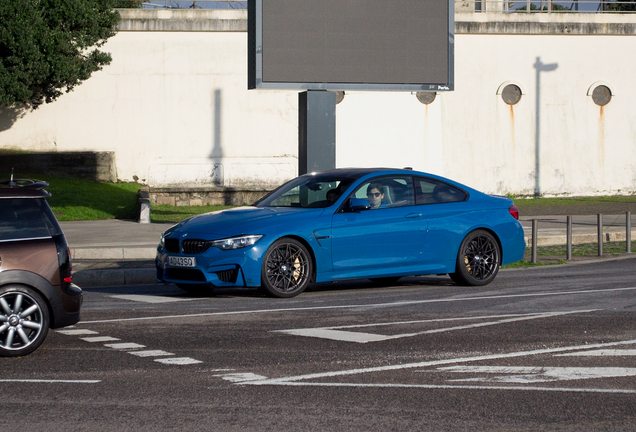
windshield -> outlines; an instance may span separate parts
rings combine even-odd
[[[324,208],[333,205],[347,188],[355,179],[336,173],[323,173],[321,174],[310,174],[301,176],[285,184],[255,204],[258,207],[288,207],[311,208]]]

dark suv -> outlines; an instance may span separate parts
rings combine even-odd
[[[71,325],[79,322],[82,299],[82,290],[72,283],[70,251],[63,233],[45,198],[52,196],[44,190],[48,183],[30,180],[13,180],[13,175],[10,181],[0,181],[0,356],[21,356],[31,353],[43,343],[49,328],[57,328]]]

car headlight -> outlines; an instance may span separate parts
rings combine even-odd
[[[212,246],[216,247],[222,250],[231,250],[243,248],[250,246],[256,243],[259,239],[263,237],[262,235],[245,235],[218,240],[211,242]]]

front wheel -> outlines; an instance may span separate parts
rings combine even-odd
[[[312,273],[312,261],[309,253],[306,247],[297,240],[289,238],[283,238],[274,242],[267,251],[264,257],[263,262],[261,276],[261,281],[262,287],[267,294],[274,297],[285,298],[293,297],[303,292],[309,284]]]
[[[32,288],[20,286],[9,286],[0,289],[0,356],[10,357],[23,356],[32,352],[42,344],[48,332],[50,321],[49,311],[46,303],[42,296]]]
[[[476,230],[468,234],[462,242],[458,253],[455,273],[450,273],[449,275],[453,281],[460,285],[477,286],[481,286],[486,285],[494,279],[498,272],[501,260],[501,253],[499,245],[497,241],[492,234],[484,230]]]

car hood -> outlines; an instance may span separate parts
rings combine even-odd
[[[250,206],[244,206],[195,216],[185,220],[166,231],[164,236],[177,235],[182,233],[197,234],[209,240],[244,234],[264,234],[274,226],[281,225],[292,228],[297,221],[303,221],[320,216],[326,210],[320,209],[286,208],[261,208]]]

